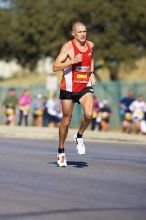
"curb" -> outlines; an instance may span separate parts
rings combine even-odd
[[[33,139],[54,140],[58,140],[58,128],[37,127],[29,127],[21,126],[23,127],[17,126],[2,126],[4,125],[0,126],[0,137],[2,137],[7,138],[5,137],[14,138],[22,138]],[[143,135],[125,134],[118,132],[100,132],[96,131],[86,130],[84,137],[85,141],[96,142],[116,143],[120,143],[139,144],[146,145],[146,136]],[[70,128],[69,131],[67,138],[68,141],[73,141],[73,137],[74,135],[77,131],[77,129],[74,129]]]

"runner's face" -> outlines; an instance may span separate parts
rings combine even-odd
[[[77,25],[72,33],[75,39],[80,42],[85,42],[86,41],[87,31],[85,26],[81,25]]]

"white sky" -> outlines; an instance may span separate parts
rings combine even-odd
[[[10,1],[4,0],[0,0],[0,8],[9,8],[10,4]]]

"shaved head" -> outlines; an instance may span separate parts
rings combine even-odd
[[[86,27],[86,25],[82,22],[75,22],[72,26],[72,31],[75,31],[78,26],[82,26]]]

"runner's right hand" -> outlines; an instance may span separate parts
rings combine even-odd
[[[77,54],[74,58],[74,62],[77,63],[82,62],[82,54]]]

